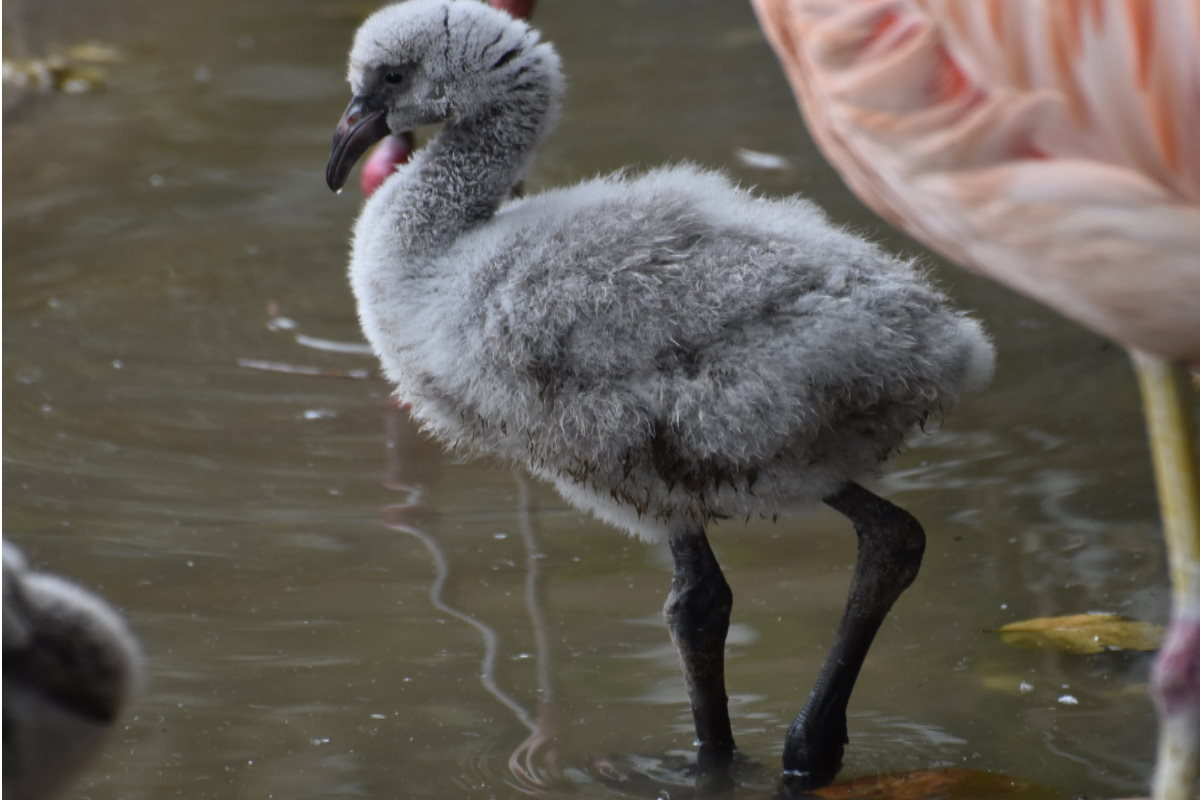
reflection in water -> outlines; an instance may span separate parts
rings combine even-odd
[[[426,548],[436,572],[429,586],[429,598],[433,607],[468,625],[480,635],[483,647],[478,678],[484,689],[514,716],[529,732],[507,760],[516,787],[534,793],[541,793],[550,787],[552,779],[560,777],[553,748],[554,720],[552,669],[539,561],[544,557],[538,546],[533,518],[534,508],[528,480],[522,473],[512,471],[518,492],[516,505],[522,542],[525,550],[525,575],[524,598],[535,642],[534,663],[536,672],[538,703],[533,714],[499,686],[496,673],[497,658],[501,650],[501,637],[494,628],[478,618],[451,605],[445,598],[445,588],[450,576],[450,560],[435,538],[419,526],[425,489],[421,484],[408,482],[412,478],[403,439],[413,428],[400,415],[408,416],[403,410],[393,408],[385,414],[387,459],[383,484],[393,490],[407,493],[404,501],[389,504],[381,510],[387,528],[415,537]]]
[[[367,379],[373,377],[373,372],[365,369],[350,369],[304,365],[243,357],[236,360],[239,367],[283,374],[360,379]],[[362,342],[336,341],[295,332],[294,339],[296,345],[327,353],[373,356],[369,345]],[[274,331],[293,331],[296,327],[296,321],[278,315],[278,308],[272,308],[273,314],[266,327]]]
[[[518,489],[516,505],[519,516],[519,526],[526,557],[525,603],[534,637],[534,652],[538,698],[530,734],[513,752],[509,759],[509,768],[520,786],[542,790],[550,787],[550,782],[561,778],[554,742],[557,720],[544,592],[541,577],[540,561],[545,557],[538,544],[534,519],[536,511],[528,478],[515,468],[513,473]]]
[[[443,591],[450,574],[449,562],[434,539],[418,528],[406,524],[402,521],[404,513],[417,506],[415,502],[385,506],[385,522],[389,528],[413,536],[426,547],[435,568],[435,576],[429,588],[429,597],[434,607],[474,628],[480,635],[484,647],[479,678],[485,690],[513,713],[521,723],[532,730],[534,726],[532,719],[527,711],[500,688],[495,679],[496,658],[500,647],[500,637],[494,629],[471,615],[455,608],[444,600]],[[419,498],[420,490],[413,490],[412,500]]]

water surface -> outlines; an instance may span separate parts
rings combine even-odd
[[[103,591],[126,611],[147,645],[151,681],[109,749],[75,794],[90,798],[516,797],[529,790],[509,760],[561,780],[547,796],[623,797],[597,780],[607,766],[690,750],[690,712],[659,612],[670,576],[667,556],[568,509],[553,492],[493,463],[460,463],[417,435],[378,379],[331,376],[376,368],[370,357],[320,346],[360,341],[343,269],[356,194],[330,195],[322,176],[331,130],[346,101],[343,54],[367,6],[349,0],[69,3],[5,3],[5,53],[38,55],[93,37],[123,52],[99,93],[17,98],[7,91],[4,127],[4,530],[39,567],[59,570]],[[1166,573],[1135,387],[1121,351],[1013,294],[926,257],[939,281],[995,333],[1001,360],[997,380],[899,458],[881,488],[925,523],[930,541],[923,573],[882,630],[852,703],[845,777],[952,765],[1004,772],[1074,795],[1117,796],[1144,792],[1153,758],[1153,712],[1145,694],[1149,657],[1114,653],[1083,657],[1009,649],[988,630],[1021,618],[1104,609],[1160,623],[1167,613]],[[840,220],[911,254],[923,252],[862,209],[815,152],[748,8],[725,0],[543,1],[536,19],[562,52],[571,87],[562,124],[531,173],[533,191],[621,167],[687,159],[722,169],[768,193],[806,192]],[[801,522],[720,525],[711,535],[736,596],[728,669],[735,731],[742,751],[774,768],[787,725],[804,700],[838,616],[855,550],[846,521],[826,512]],[[762,171],[738,158],[740,147],[783,156],[787,169]],[[254,369],[256,362],[312,368],[326,377]]]

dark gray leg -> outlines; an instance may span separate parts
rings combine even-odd
[[[734,746],[727,706],[724,678],[724,648],[732,604],[732,594],[701,527],[672,533],[669,543],[674,562],[673,581],[664,608],[664,615],[681,662],[695,723],[701,772],[719,771],[728,766]]]
[[[825,785],[833,779],[840,766],[847,739],[846,713],[849,697],[874,636],[895,601],[916,577],[925,547],[924,532],[914,516],[852,482],[823,501],[852,520],[858,537],[859,549],[846,607],[832,646],[806,704],[786,736],[783,760],[786,787],[790,790],[805,790]]]

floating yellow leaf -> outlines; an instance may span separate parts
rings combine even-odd
[[[1067,616],[1038,618],[1008,624],[996,630],[1006,643],[1017,646],[1048,649],[1077,654],[1092,654],[1112,650],[1154,651],[1158,648],[1164,635],[1162,626],[1137,621],[1113,614],[1080,614]]]

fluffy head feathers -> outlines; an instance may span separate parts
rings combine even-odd
[[[476,0],[410,0],[383,8],[367,19],[357,31],[349,58],[348,79],[356,96],[378,90],[382,85],[393,84],[395,96],[404,97],[406,106],[422,107],[418,124],[465,117],[481,108],[510,100],[523,75],[533,69],[550,73],[556,84],[561,84],[559,60],[551,45],[541,42],[538,33],[523,22]]]

